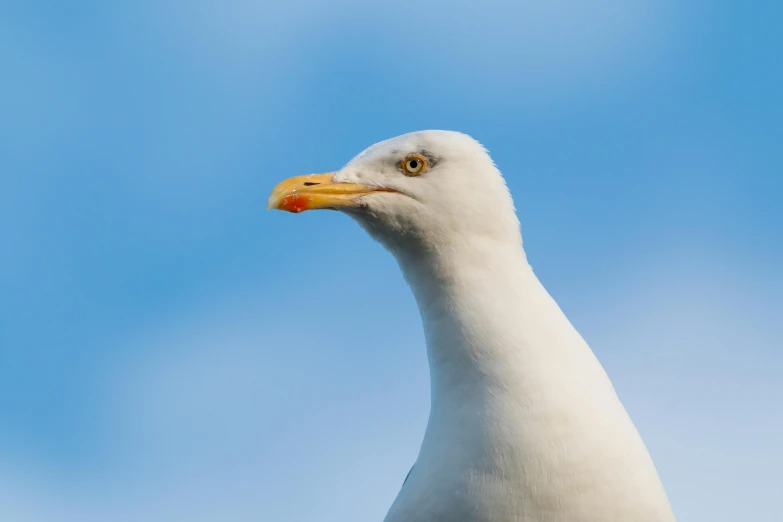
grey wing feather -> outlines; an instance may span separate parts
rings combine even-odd
[[[403,486],[407,481],[410,476],[413,469],[413,466],[409,471],[405,478],[403,482]]]

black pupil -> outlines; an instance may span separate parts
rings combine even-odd
[[[409,165],[411,169],[416,169],[418,166],[418,161],[416,160],[410,160]]]

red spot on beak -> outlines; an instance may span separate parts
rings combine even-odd
[[[292,194],[284,197],[280,202],[278,208],[282,210],[294,213],[299,213],[310,208],[311,197],[306,194]]]

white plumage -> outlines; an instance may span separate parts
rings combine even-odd
[[[540,283],[526,259],[513,203],[502,177],[483,147],[467,135],[443,131],[424,131],[405,135],[371,146],[332,176],[332,183],[370,188],[333,207],[348,213],[394,254],[415,296],[423,320],[431,377],[431,412],[420,454],[386,518],[386,522],[665,522],[675,520],[647,450],[596,357]],[[413,154],[425,161],[426,169],[417,175],[407,174],[403,162]],[[279,206],[280,193],[269,200],[271,206]]]

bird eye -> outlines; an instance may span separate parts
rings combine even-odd
[[[406,174],[410,176],[416,176],[421,174],[425,169],[427,164],[427,160],[419,154],[409,156],[403,160],[402,167]]]

